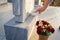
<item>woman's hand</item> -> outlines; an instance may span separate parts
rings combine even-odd
[[[38,12],[39,13],[43,12],[46,8],[47,7],[39,7],[35,9],[34,12]]]
[[[44,0],[43,5],[43,6],[36,9],[35,10],[34,12],[39,12],[40,13],[44,11],[50,3],[50,1],[48,0]]]

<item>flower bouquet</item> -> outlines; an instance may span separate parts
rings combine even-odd
[[[39,40],[48,40],[48,38],[53,32],[54,34],[55,29],[50,25],[50,23],[44,20],[40,20],[36,22],[37,29],[37,33],[39,36]]]

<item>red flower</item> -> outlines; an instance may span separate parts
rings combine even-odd
[[[36,23],[37,27],[39,25],[39,21],[37,21]]]
[[[46,32],[48,32],[49,31],[49,33],[54,33],[55,30],[54,29],[48,22],[43,20],[42,21],[38,21],[36,22],[36,26],[38,26],[37,28],[37,33],[38,35],[42,35],[43,34],[45,35],[47,34]],[[42,22],[43,25],[42,26],[40,22]],[[39,26],[40,25],[40,26]],[[46,34],[45,34],[46,33]]]
[[[50,32],[51,30],[51,33],[54,33],[55,29],[54,31],[54,28],[51,28]]]
[[[42,30],[41,26],[38,26],[37,28],[37,32],[38,34],[42,34]]]
[[[51,32],[52,33],[54,33],[55,29],[54,31],[54,28],[52,28],[49,26],[47,26],[46,29],[47,30]]]
[[[46,22],[48,21],[42,20],[43,25],[47,25],[46,24],[48,25],[50,23]]]
[[[40,26],[38,26],[37,29],[42,29],[42,27]]]
[[[48,27],[47,25],[46,30],[50,31],[51,30],[49,26]]]

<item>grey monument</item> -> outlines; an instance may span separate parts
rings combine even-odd
[[[35,28],[36,28],[35,24],[38,19],[38,16],[34,16],[28,13],[32,13],[31,12],[34,8],[34,0],[12,0],[13,6],[13,15],[16,17],[14,17],[5,24],[4,27],[6,38],[8,40],[29,40],[32,35],[31,35],[34,29]]]

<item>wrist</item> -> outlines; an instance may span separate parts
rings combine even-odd
[[[41,6],[45,9],[49,6],[47,5],[46,5]]]

